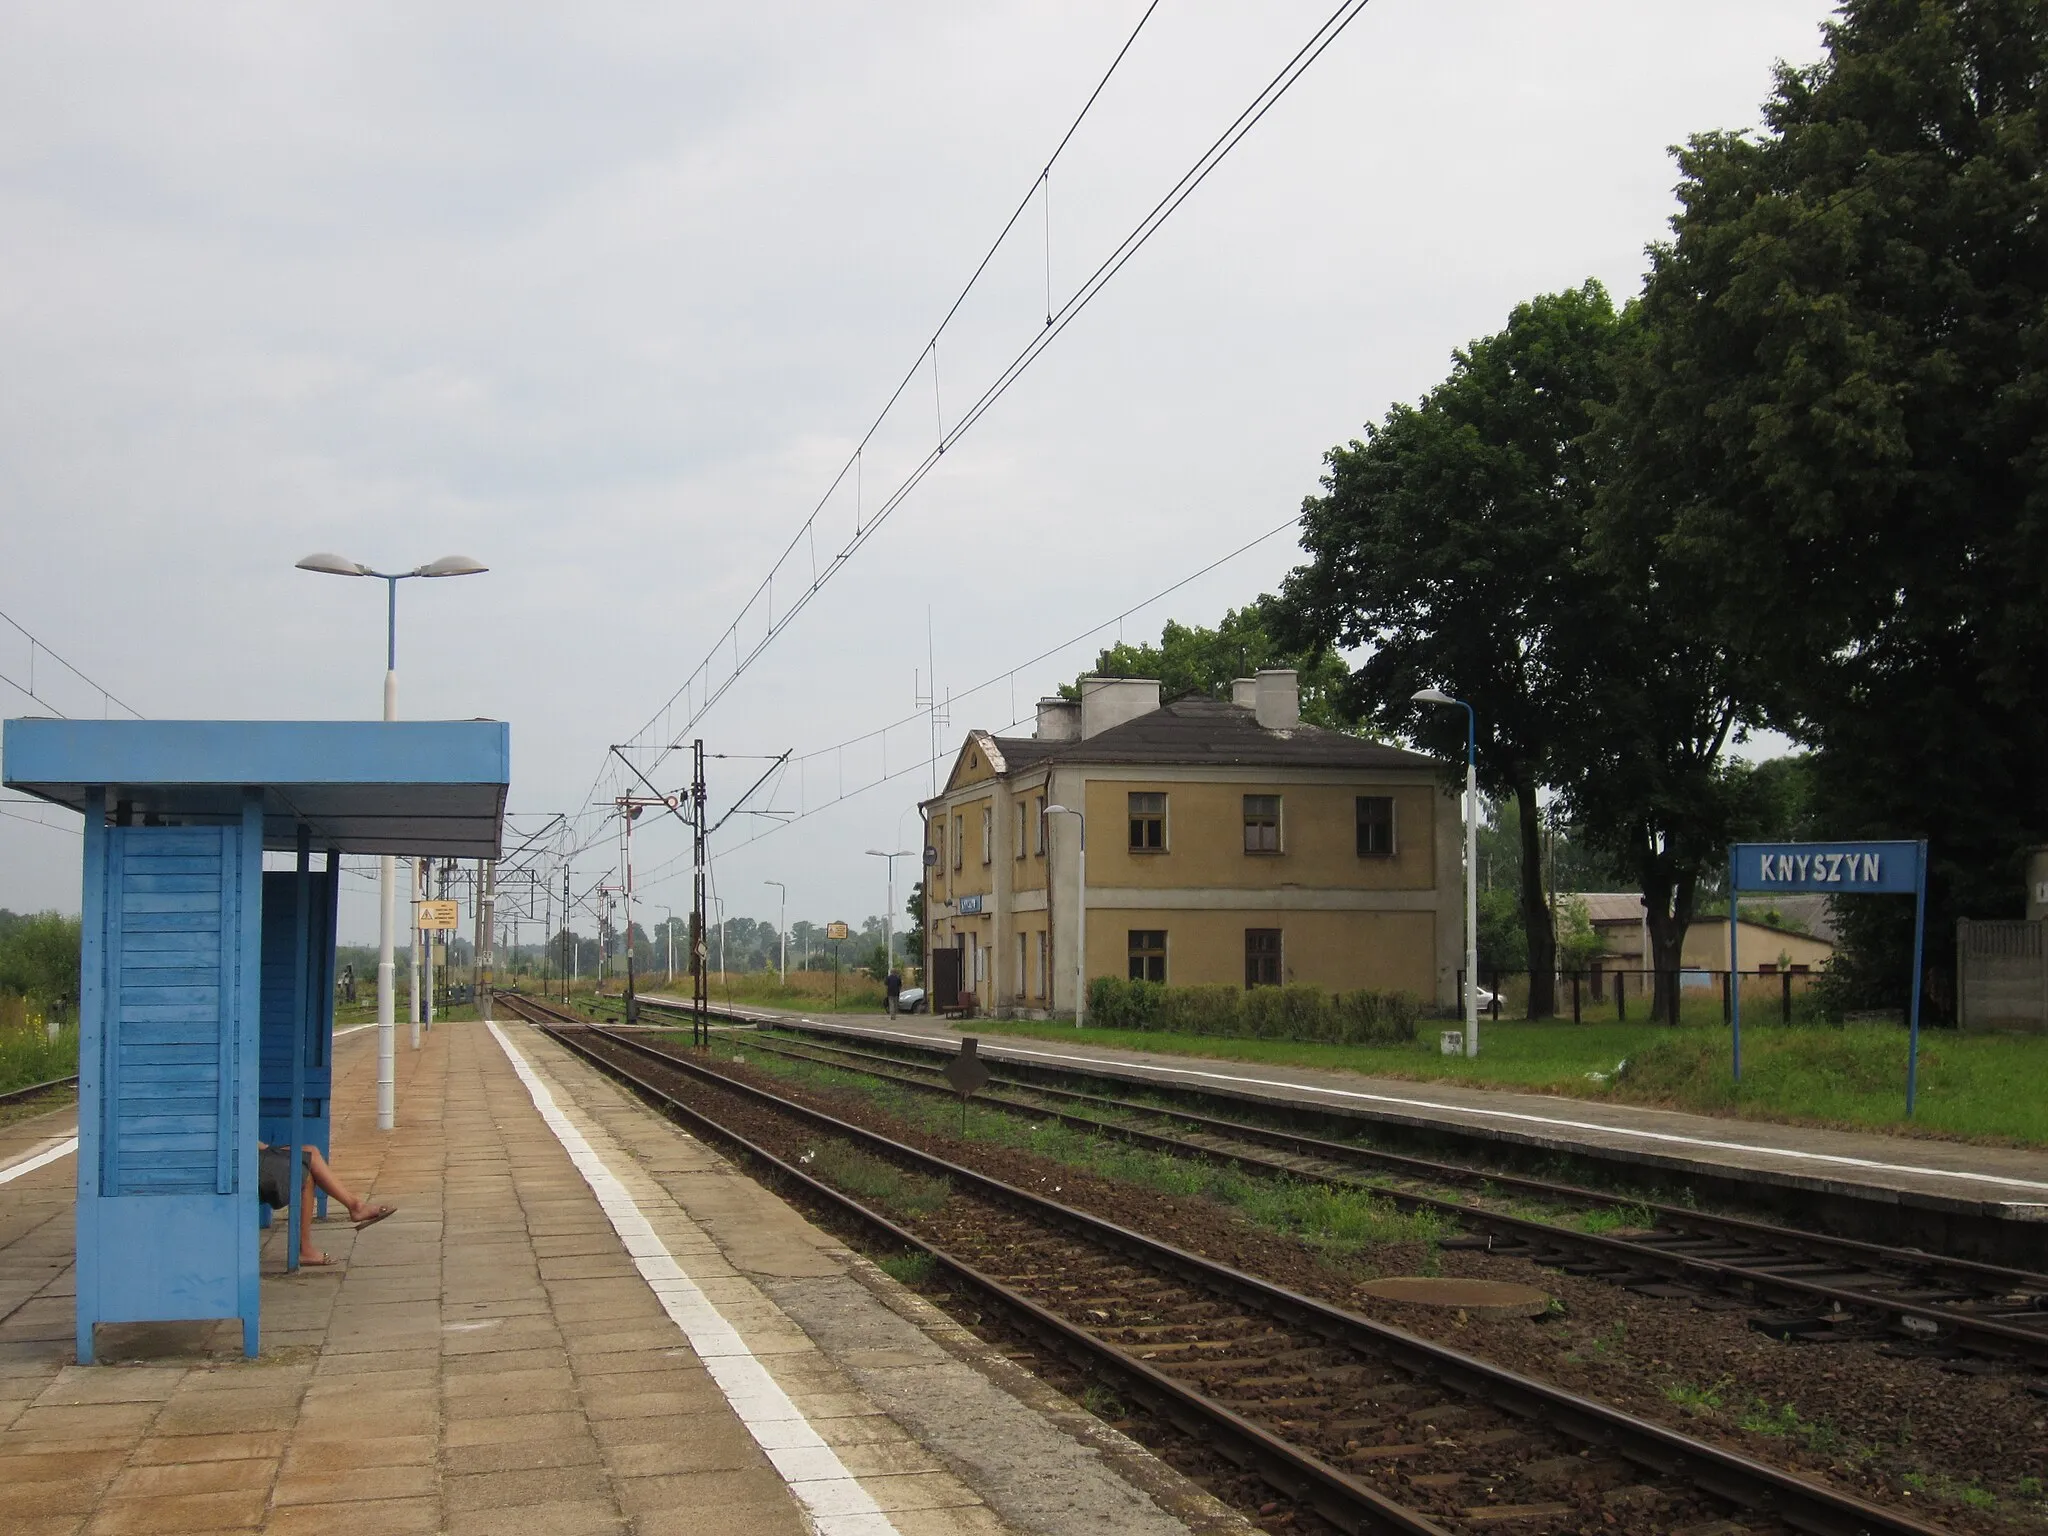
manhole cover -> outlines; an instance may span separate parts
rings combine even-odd
[[[1548,1310],[1550,1299],[1542,1290],[1522,1284],[1479,1279],[1414,1276],[1389,1278],[1370,1282],[1361,1287],[1366,1294],[1389,1301],[1464,1311],[1473,1316],[1493,1320],[1539,1317]]]

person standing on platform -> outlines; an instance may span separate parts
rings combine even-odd
[[[903,988],[903,977],[893,966],[888,972],[885,979],[886,1006],[888,1015],[892,1018],[897,1017],[900,994]]]

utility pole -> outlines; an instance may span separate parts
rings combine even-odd
[[[419,905],[427,892],[425,866],[421,858],[415,856],[411,861],[412,907],[412,923],[409,947],[410,1035],[411,1050],[418,1051],[421,1040],[421,964],[422,934]]]
[[[691,950],[693,981],[692,1019],[694,1046],[709,1048],[707,950],[705,937],[708,801],[704,771],[704,742],[699,738],[693,742],[693,773],[691,793],[693,810],[693,857],[694,863]]]
[[[621,797],[618,802],[622,825],[622,858],[624,910],[624,942],[626,957],[626,973],[624,1022],[629,1026],[637,1023],[636,981],[633,930],[634,923],[631,848],[631,830],[640,810],[629,797]]]
[[[496,944],[496,893],[495,884],[496,860],[479,860],[478,865],[478,926],[479,942],[475,968],[476,1005],[479,1019],[490,1019],[494,1005]]]

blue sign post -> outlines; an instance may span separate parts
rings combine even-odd
[[[1731,846],[1729,918],[1734,1080],[1741,1081],[1740,982],[1738,954],[1739,900],[1741,893],[1914,894],[1916,904],[1909,1020],[1909,1053],[1905,1107],[1909,1118],[1914,1114],[1917,1088],[1917,1053],[1925,909],[1926,845],[1925,840],[1830,843],[1750,843]]]

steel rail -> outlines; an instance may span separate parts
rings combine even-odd
[[[1391,1360],[1413,1374],[1580,1441],[1605,1449],[1742,1507],[1765,1511],[1817,1536],[1946,1536],[1936,1527],[1520,1374],[1197,1255],[728,1077],[601,1026],[585,1025],[575,1033],[599,1039],[677,1072],[972,1188],[1204,1289],[1256,1307],[1302,1329]],[[609,1070],[620,1070],[557,1026],[544,1026],[549,1035]]]
[[[54,1089],[76,1085],[78,1081],[77,1074],[29,1085],[0,1093],[0,1105],[14,1103]]]
[[[1450,1216],[1470,1228],[1545,1252],[1589,1255],[1622,1271],[1745,1291],[1759,1297],[1802,1303],[1826,1302],[1833,1312],[1872,1314],[1909,1337],[1924,1337],[1929,1328],[1944,1341],[1990,1356],[2018,1358],[2048,1368],[2048,1333],[1919,1302],[1755,1267],[1736,1256],[1712,1257],[1638,1239],[1578,1231],[1453,1200],[1378,1186],[1364,1186],[1402,1208]],[[991,1082],[1047,1097],[1199,1125],[1204,1131],[1354,1166],[1389,1167],[1407,1174],[1457,1183],[1487,1183],[1546,1198],[1610,1208],[1617,1198],[1584,1188],[1515,1176],[1502,1176],[1164,1107],[1046,1087],[991,1074]],[[2016,1313],[2039,1312],[2048,1293],[2048,1276],[1965,1261],[1937,1260],[1923,1266],[1920,1254],[1802,1232],[1740,1218],[1708,1216],[1665,1205],[1633,1201],[1673,1228],[1716,1231],[1750,1244],[1964,1277],[1981,1292],[2025,1293],[2031,1302],[2010,1307]],[[1176,1155],[1239,1159],[1280,1175],[1358,1188],[1358,1180],[1260,1157],[1246,1148],[1220,1147],[984,1093],[991,1104]],[[768,1053],[871,1075],[917,1091],[951,1096],[951,1088],[867,1065],[850,1066],[766,1044],[758,1035],[749,1046]],[[872,1053],[803,1040],[802,1047],[923,1072],[940,1070]],[[1921,1331],[1902,1323],[1906,1317],[1922,1322]]]
[[[1305,1450],[1288,1443],[1224,1405],[1091,1334],[692,1107],[584,1044],[551,1020],[530,1019],[566,1047],[628,1085],[670,1117],[740,1151],[817,1200],[856,1219],[892,1243],[926,1255],[959,1284],[1010,1314],[1028,1333],[1085,1368],[1109,1375],[1122,1389],[1186,1433],[1256,1473],[1278,1491],[1311,1508],[1345,1530],[1381,1536],[1450,1536],[1443,1526],[1403,1506]]]

